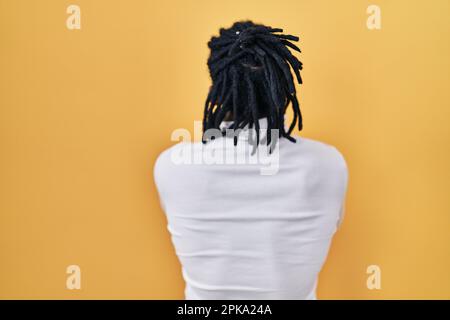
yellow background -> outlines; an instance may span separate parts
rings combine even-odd
[[[0,178],[0,298],[183,298],[184,285],[157,196],[152,175],[153,163],[160,151],[171,145],[170,133],[177,128],[193,129],[193,120],[200,120],[209,81],[206,65],[208,40],[222,26],[230,26],[234,21],[249,18],[301,37],[304,85],[299,88],[304,120],[304,136],[336,145],[347,158],[350,174],[345,222],[336,236],[320,279],[318,298],[450,298],[450,149],[449,66],[450,46],[450,1],[373,1],[239,0],[153,1],[72,0],[0,0]],[[82,290],[66,290],[66,266],[78,264],[82,272]],[[382,272],[382,290],[368,290],[366,268],[372,264],[380,265]],[[367,6],[374,3],[381,7],[382,30],[367,30]],[[71,3],[81,6],[81,30],[68,30],[66,9]]]

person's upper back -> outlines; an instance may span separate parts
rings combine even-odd
[[[202,156],[213,149],[226,153],[247,154],[245,135],[235,148],[230,138],[220,138],[207,143],[180,143],[166,150],[158,158],[153,171],[162,206],[167,216],[168,226],[176,252],[182,265],[183,276],[186,282],[186,299],[315,299],[315,288],[317,284],[317,276],[325,260],[332,237],[341,221],[348,176],[345,160],[335,147],[303,137],[296,137],[296,144],[281,138],[277,155],[277,169],[270,174],[262,174],[261,164],[219,163],[207,162]]]

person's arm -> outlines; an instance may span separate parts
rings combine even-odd
[[[341,225],[344,218],[345,212],[345,200],[344,200],[341,207],[339,214],[338,222],[337,225],[337,229],[339,229]]]

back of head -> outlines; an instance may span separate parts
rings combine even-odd
[[[208,44],[210,51],[208,65],[212,82],[205,105],[203,121],[203,135],[209,129],[219,129],[222,121],[230,119],[233,124],[227,129],[238,130],[248,126],[255,129],[257,137],[256,143],[259,143],[259,125],[258,118],[267,117],[267,145],[271,144],[269,130],[277,129],[280,137],[284,137],[295,143],[291,134],[297,123],[299,131],[303,128],[302,118],[291,69],[294,73],[299,84],[303,83],[299,72],[303,65],[291,52],[289,48],[300,52],[299,48],[291,42],[300,40],[296,36],[281,34],[284,30],[266,26],[248,21],[234,23],[231,28],[226,29],[222,28],[219,36],[212,37]],[[294,117],[287,131],[284,125],[284,115],[289,105],[292,106]]]

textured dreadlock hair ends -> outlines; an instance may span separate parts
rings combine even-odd
[[[271,141],[271,129],[278,129],[279,137],[287,138],[290,142],[296,142],[291,134],[297,124],[299,131],[303,126],[302,116],[296,92],[292,70],[298,83],[302,83],[300,72],[302,64],[292,53],[289,49],[302,52],[292,41],[299,41],[297,36],[282,34],[283,29],[269,27],[249,21],[235,22],[230,29],[221,28],[219,36],[212,37],[208,44],[210,55],[207,62],[212,82],[205,104],[203,120],[203,135],[202,142],[206,144],[205,132],[210,129],[220,129],[220,124],[231,115],[232,124],[226,129],[237,131],[246,127],[255,128],[257,146],[260,138],[259,118],[267,116],[267,146]],[[284,121],[284,115],[290,104],[293,110],[293,119],[286,132]],[[235,137],[234,144],[238,143]]]

